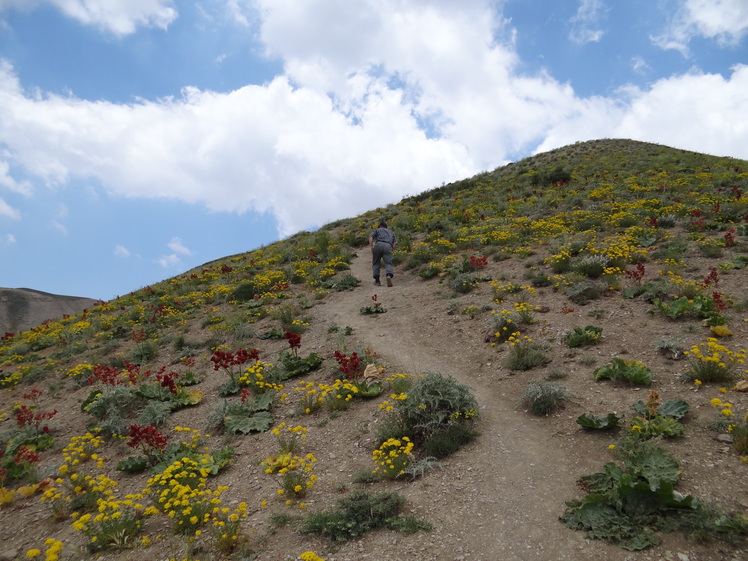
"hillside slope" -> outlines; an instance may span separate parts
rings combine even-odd
[[[27,330],[38,325],[45,320],[59,319],[66,315],[75,315],[80,313],[86,308],[92,307],[97,300],[88,298],[59,295],[26,288],[13,289],[0,287],[0,333],[16,333]]]
[[[148,426],[219,472],[205,479],[206,489],[217,490],[221,509],[202,522],[166,510],[149,515],[124,543],[100,551],[103,559],[229,559],[292,560],[311,550],[327,561],[360,560],[662,560],[742,560],[748,523],[747,450],[735,446],[748,409],[748,395],[740,390],[748,331],[747,266],[748,162],[690,153],[645,143],[611,140],[579,144],[540,155],[260,249],[214,262],[64,320],[4,340],[0,349],[0,382],[7,390],[0,430],[6,445],[6,470],[21,432],[28,442],[53,443],[13,479],[6,476],[5,508],[0,511],[0,556],[17,560],[49,538],[62,542],[62,559],[89,558],[108,534],[72,521],[95,511],[95,490],[75,483],[89,476],[114,493],[99,508],[127,510],[126,493],[146,505],[158,505],[149,478],[165,469],[129,474],[115,468],[121,460],[155,448],[126,446],[132,425]],[[379,447],[403,396],[397,374],[407,374],[413,384],[435,372],[470,388],[478,405],[477,438],[416,476],[363,482],[374,467],[371,454]],[[677,474],[672,502],[691,495],[725,515],[716,526],[702,526],[693,518],[687,531],[650,531],[666,514],[643,489],[636,490],[649,506],[645,524],[631,530],[628,550],[616,544],[628,519],[615,519],[618,537],[598,532],[598,539],[561,523],[569,501],[584,498],[592,483],[579,487],[578,479],[612,465],[626,466],[630,441],[654,443],[679,465],[676,470],[663,455],[653,455],[646,472],[667,492],[661,473]],[[370,531],[358,539],[340,541],[300,532],[303,520],[361,492],[395,492],[406,499],[405,510],[434,527],[410,534],[389,530]],[[381,216],[387,218],[399,237],[394,288],[372,286],[366,236]],[[295,497],[272,466],[281,439],[295,425],[306,429],[297,445],[306,496]],[[339,383],[354,355],[377,368],[383,392],[366,400]],[[646,441],[647,431],[657,429],[631,406],[656,400],[688,414],[663,423],[683,435]],[[539,383],[562,385],[566,397],[548,415],[533,415],[523,396]],[[715,340],[731,381],[693,380],[706,361],[682,351],[714,351]],[[615,381],[598,374],[615,360],[651,371],[651,385]],[[576,420],[582,414],[619,416],[617,429],[584,431]],[[81,457],[76,444],[91,429],[108,438]],[[569,335],[591,325],[599,330],[588,346],[570,346]],[[46,476],[61,477],[45,502],[31,483]],[[323,361],[309,372],[295,373],[293,357],[312,358],[313,353]],[[213,451],[232,446],[232,463],[219,470],[219,456],[206,457],[203,446]],[[23,403],[39,415],[22,427],[14,405]],[[537,364],[513,360],[519,349],[532,350],[543,359]],[[508,318],[516,336],[505,343],[499,335]],[[259,358],[240,361],[240,349],[257,349]],[[200,508],[198,494],[185,498],[185,508]],[[425,455],[420,440],[413,463]],[[178,519],[192,530],[181,534]],[[257,410],[240,409],[245,400]]]

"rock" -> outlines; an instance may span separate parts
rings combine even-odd
[[[719,434],[716,438],[717,441],[729,444],[733,442],[733,437],[729,434]]]
[[[748,392],[748,380],[741,380],[736,383],[736,384],[734,388],[736,391],[747,392]]]
[[[17,550],[13,549],[9,549],[1,551],[0,552],[0,561],[11,561],[15,559],[18,554]]]

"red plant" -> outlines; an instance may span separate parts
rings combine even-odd
[[[735,232],[736,232],[735,228],[731,228],[724,234],[725,246],[727,247],[731,247],[735,245]]]
[[[344,374],[346,379],[354,379],[360,377],[363,371],[363,364],[355,351],[350,357],[339,351],[335,351],[334,356],[339,366],[340,371]]]
[[[656,217],[652,217],[648,219],[644,222],[645,226],[657,228],[659,224],[658,222],[658,218]]]
[[[629,277],[633,279],[637,285],[639,285],[645,273],[645,265],[641,262],[637,262],[636,269],[632,270],[627,270],[626,273]]]
[[[35,407],[28,407],[25,403],[15,407],[13,414],[19,428],[33,428],[37,432],[49,433],[50,430],[46,422],[56,415],[57,409],[47,412],[34,412]]]
[[[703,231],[705,228],[705,219],[702,217],[698,217],[700,218],[696,218],[690,222],[690,229],[692,230],[699,231]]]
[[[220,368],[229,369],[231,366],[244,364],[250,360],[255,360],[259,359],[259,352],[256,348],[249,351],[245,349],[240,349],[234,353],[227,352],[219,350],[215,350],[210,360],[214,363],[214,370],[219,370]]]
[[[172,394],[177,394],[178,388],[175,378],[179,376],[177,372],[164,373],[165,367],[161,367],[163,368],[156,374],[156,379],[159,383],[161,387],[167,387]]]
[[[9,332],[5,332],[5,333],[0,340],[1,341],[8,341],[12,339],[15,335],[14,333]]]
[[[301,336],[295,333],[286,331],[284,336],[288,343],[291,350],[297,355],[297,350],[301,345]]]
[[[14,463],[18,465],[38,463],[41,459],[39,455],[32,449],[25,445],[19,447],[13,460]]]
[[[718,273],[716,267],[712,267],[709,274],[704,278],[703,283],[703,287],[707,287],[713,284],[717,288],[719,284],[719,280]]]
[[[234,367],[244,364],[250,360],[259,360],[259,352],[256,348],[249,351],[245,349],[240,349],[234,353],[226,352],[219,349],[214,352],[210,360],[214,365],[214,370],[223,369],[229,376],[233,382],[236,382],[236,373]]]
[[[486,267],[488,262],[487,257],[484,256],[480,257],[471,254],[470,258],[470,265],[475,269],[482,269]]]
[[[252,393],[251,392],[248,388],[241,388],[240,396],[240,400],[242,404],[246,402],[246,400],[251,398],[252,397]]]
[[[727,305],[722,299],[722,294],[718,291],[712,291],[712,298],[714,302],[716,311],[721,311],[727,309]]]
[[[120,372],[116,367],[101,365],[96,365],[93,370],[93,377],[89,377],[88,381],[91,383],[96,379],[105,384],[115,386],[113,385],[123,384],[124,380],[119,376]]]
[[[166,449],[168,442],[167,436],[163,434],[155,427],[151,425],[142,426],[135,424],[131,424],[129,434],[130,439],[126,444],[133,448],[140,447],[144,454],[152,461],[160,459]]]

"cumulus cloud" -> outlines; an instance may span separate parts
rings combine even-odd
[[[174,253],[188,256],[192,254],[192,253],[188,248],[184,246],[181,239],[177,237],[173,237],[167,245]]]
[[[662,48],[679,50],[685,57],[689,53],[688,44],[692,38],[697,36],[715,40],[722,45],[736,45],[748,32],[748,3],[743,0],[686,0],[675,14],[663,34],[653,37],[653,41]]]
[[[605,15],[607,11],[605,5],[602,0],[580,0],[578,9],[575,15],[570,19],[571,29],[568,37],[574,42],[583,45],[592,42],[599,42],[605,34],[604,30],[600,29],[601,20]]]
[[[189,256],[193,254],[183,243],[179,237],[174,237],[168,242],[167,247],[173,252],[171,253],[160,257],[155,261],[164,268],[173,268],[181,265],[182,261],[181,256]]]
[[[727,79],[721,75],[696,72],[658,80],[647,89],[628,87],[619,90],[617,100],[601,98],[592,99],[581,102],[577,114],[556,124],[538,148],[539,152],[566,145],[582,138],[614,137],[639,139],[712,154],[748,158],[748,123],[736,116],[748,114],[748,98],[744,95],[748,84],[748,65],[737,65]]]
[[[114,255],[121,258],[129,258],[131,254],[129,250],[125,247],[119,244],[115,246],[114,251]]]
[[[19,210],[13,207],[1,198],[0,199],[0,217],[4,217],[9,218],[14,220],[18,220],[21,218],[21,214]]]
[[[177,254],[173,253],[159,257],[155,262],[164,268],[173,268],[178,266],[181,264],[181,260]]]
[[[97,27],[119,36],[131,34],[139,27],[153,27],[165,29],[177,18],[177,11],[173,6],[173,0],[0,0],[0,12],[11,8],[29,10],[44,3],[50,4],[67,16],[83,24]]]
[[[580,98],[571,87],[542,72],[533,75],[523,74],[513,45],[514,31],[494,8],[481,1],[384,0],[334,1],[256,0],[257,13],[247,13],[249,1],[237,0],[228,4],[249,21],[260,20],[259,33],[269,55],[283,60],[284,74],[265,84],[247,86],[223,93],[186,87],[178,97],[117,103],[25,91],[10,63],[0,61],[0,142],[7,146],[8,170],[19,169],[51,189],[82,178],[118,197],[176,199],[221,212],[269,211],[277,220],[281,236],[398,201],[402,197],[497,166],[536,147],[541,150],[592,138],[623,136],[686,147],[697,136],[708,141],[712,152],[748,157],[748,135],[735,116],[746,114],[746,67],[736,67],[730,77],[693,73],[658,81],[646,89],[626,88],[609,97]],[[158,261],[165,267],[175,266],[188,249],[173,239],[169,253]],[[596,13],[595,2],[581,2],[580,7]]]
[[[7,189],[13,192],[28,196],[31,194],[31,185],[29,181],[25,180],[20,182],[11,176],[10,171],[10,164],[6,161],[0,161],[0,187]]]

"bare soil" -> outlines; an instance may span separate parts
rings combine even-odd
[[[259,561],[287,561],[310,549],[328,561],[422,561],[557,560],[580,561],[738,561],[748,559],[747,552],[722,543],[700,544],[680,534],[663,535],[661,546],[633,553],[570,530],[559,521],[567,501],[584,496],[576,481],[580,476],[596,472],[615,457],[608,448],[621,434],[584,432],[574,421],[581,413],[616,413],[631,418],[631,404],[647,398],[648,390],[594,380],[592,370],[615,357],[642,359],[655,372],[654,386],[665,400],[683,398],[691,405],[684,437],[664,443],[684,468],[679,490],[730,511],[748,512],[747,464],[708,427],[718,414],[708,401],[721,395],[716,387],[696,387],[678,381],[688,362],[666,358],[654,346],[663,337],[682,342],[684,348],[704,342],[710,331],[695,321],[674,322],[650,311],[652,305],[640,300],[623,300],[618,292],[580,307],[550,288],[540,288],[528,301],[544,310],[525,334],[551,345],[552,362],[546,367],[514,373],[505,366],[506,351],[485,341],[491,314],[485,310],[472,319],[462,311],[468,306],[511,307],[511,303],[495,304],[489,283],[482,283],[471,293],[458,296],[438,279],[425,281],[397,267],[393,288],[372,286],[368,250],[362,249],[349,271],[364,282],[355,290],[333,293],[309,309],[310,329],[302,336],[302,355],[313,351],[328,359],[336,348],[350,352],[371,349],[389,374],[439,372],[473,388],[481,410],[478,439],[442,462],[444,467],[412,482],[396,480],[366,486],[352,482],[357,471],[370,468],[381,399],[360,403],[336,416],[322,411],[309,416],[295,415],[294,395],[274,410],[276,421],[303,425],[310,430],[302,449],[317,456],[319,482],[309,495],[307,511],[327,508],[351,489],[396,490],[408,498],[407,511],[432,522],[435,530],[408,535],[380,530],[356,540],[338,543],[297,533],[293,524],[273,529],[270,512],[304,515],[306,511],[288,508],[274,496],[277,483],[257,466],[275,447],[272,434],[217,440],[235,445],[238,455],[233,465],[215,478],[215,485],[228,485],[227,505],[247,500],[253,512],[248,523]],[[34,498],[0,512],[0,558],[21,560],[29,547],[39,547],[48,536],[65,540],[70,558],[87,558],[68,522],[52,523],[47,507]],[[543,378],[555,369],[567,374],[560,382],[574,395],[560,412],[546,417],[535,417],[518,403],[530,380]],[[147,548],[104,553],[100,559],[183,558],[185,542],[172,536],[165,521],[153,519],[145,528],[150,537],[163,536]],[[85,420],[78,407],[87,390],[59,384],[56,401],[58,450],[73,436],[85,432]],[[199,407],[174,413],[168,424],[199,428],[218,399],[214,389],[222,382],[206,363],[205,400]],[[595,346],[573,351],[561,342],[565,331],[592,324],[603,328],[603,339]],[[516,259],[490,264],[484,274],[525,285],[525,264]],[[733,348],[745,348],[748,336],[745,312],[732,312],[729,326],[735,334],[728,343]],[[739,271],[722,277],[721,291],[740,297],[747,293],[747,275]],[[358,312],[375,294],[388,312],[367,316]],[[111,472],[123,488],[142,489],[143,479]],[[730,391],[729,398],[738,413],[748,410],[748,395]],[[712,263],[694,258],[692,276],[703,279]],[[287,347],[284,341],[262,342],[263,358]],[[321,371],[307,379],[328,381],[333,363],[329,359]],[[20,399],[22,387],[6,393],[4,407]],[[197,545],[196,559],[216,558],[214,551]],[[330,325],[353,328],[350,337],[329,331]],[[107,451],[110,456],[129,453],[122,444]],[[258,505],[263,499],[271,503],[266,509]]]

